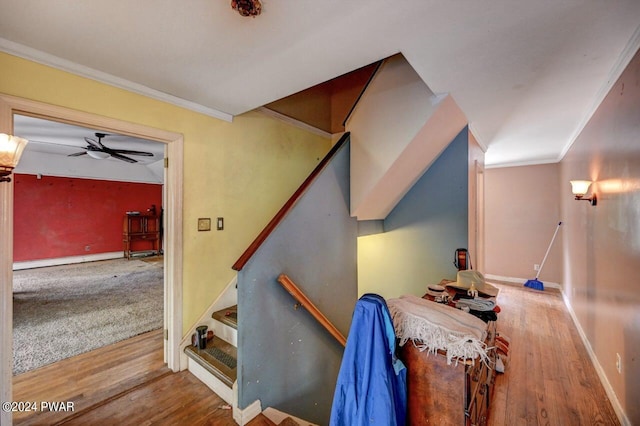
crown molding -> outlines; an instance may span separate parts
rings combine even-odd
[[[560,161],[556,158],[551,158],[549,159],[539,159],[527,161],[518,161],[494,163],[489,164],[485,164],[485,169],[505,168],[510,167],[530,166],[552,164],[556,164]]]
[[[119,77],[81,65],[3,38],[0,38],[0,51],[15,56],[48,66],[83,77],[167,103],[199,113],[215,118],[229,122],[233,122],[233,115],[180,98]]]
[[[567,143],[559,155],[556,161],[560,162],[564,157],[586,126],[598,108],[624,71],[640,48],[640,24],[635,30],[608,74],[604,83],[596,94],[592,102],[580,123],[578,125]]]

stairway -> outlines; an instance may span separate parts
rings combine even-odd
[[[205,324],[215,333],[212,340],[208,341],[205,349],[200,349],[191,345],[185,347],[184,352],[188,359],[188,370],[217,394],[234,409],[234,420],[240,424],[245,424],[249,426],[269,426],[273,425],[290,426],[311,426],[312,424],[269,407],[263,412],[258,411],[251,413],[251,408],[245,414],[249,420],[245,422],[242,415],[237,419],[235,414],[233,385],[237,377],[237,305],[213,312],[211,319]]]
[[[229,404],[233,406],[233,392],[232,388],[237,376],[237,305],[213,312],[212,319],[207,325],[214,334],[213,339],[208,341],[205,349],[200,349],[192,345],[185,346],[184,351],[188,358],[188,369]]]

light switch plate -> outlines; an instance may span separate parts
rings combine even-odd
[[[211,219],[209,218],[198,218],[198,231],[210,231],[211,229]]]

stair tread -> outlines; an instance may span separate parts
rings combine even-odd
[[[206,349],[200,349],[191,345],[184,348],[184,353],[231,388],[237,377],[237,350],[234,346],[219,338],[215,337],[207,343]]]
[[[237,330],[237,305],[235,305],[230,307],[217,311],[212,314],[212,318],[221,322]]]

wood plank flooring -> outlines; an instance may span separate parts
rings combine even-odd
[[[30,372],[14,377],[14,401],[74,401],[75,412],[39,412],[14,415],[14,423],[18,425],[89,424],[150,424],[235,425],[231,410],[225,408],[225,402],[187,371],[172,373],[162,362],[162,333],[155,331]],[[518,286],[499,285],[501,290],[498,300],[501,310],[497,329],[511,338],[511,361],[505,374],[497,377],[488,425],[580,425],[589,424],[618,425],[618,421],[561,298],[560,294],[552,289],[542,292]],[[251,425],[270,424],[265,418],[256,418]]]
[[[505,373],[497,375],[489,419],[489,425],[616,425],[620,424],[562,299],[560,292],[556,289],[547,289],[543,292],[519,286],[497,285],[500,289],[498,304],[501,309],[497,323],[498,331],[510,337],[510,363]]]

